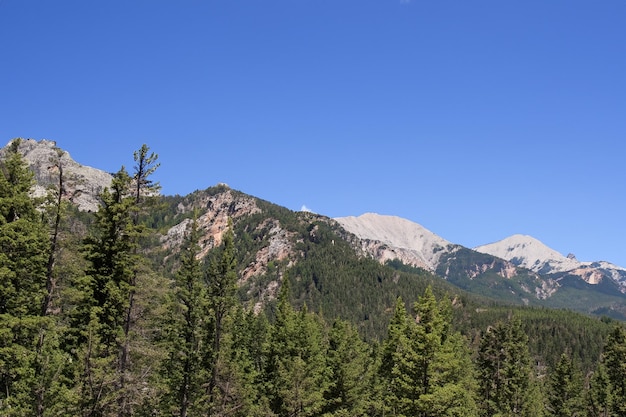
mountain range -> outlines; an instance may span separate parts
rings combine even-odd
[[[514,235],[497,242],[469,248],[448,241],[418,224],[399,217],[372,213],[333,219],[311,213],[297,212],[297,222],[300,226],[286,227],[284,218],[269,215],[279,209],[269,203],[222,185],[171,200],[172,208],[177,214],[162,234],[160,242],[165,250],[174,251],[179,245],[192,211],[200,209],[198,220],[202,231],[201,244],[204,254],[218,244],[230,218],[244,230],[253,231],[259,242],[247,248],[250,254],[241,266],[240,284],[254,300],[256,309],[275,295],[281,274],[273,270],[278,264],[296,271],[303,257],[301,225],[308,222],[306,238],[316,240],[323,232],[319,225],[329,225],[359,257],[374,260],[390,267],[402,266],[428,272],[462,290],[507,303],[565,308],[626,319],[626,269],[607,262],[580,262],[572,255],[564,256],[531,236]],[[40,194],[58,181],[60,168],[65,179],[63,190],[64,197],[82,211],[96,211],[99,203],[98,193],[110,184],[112,175],[96,168],[84,166],[75,161],[52,141],[27,139],[20,142],[20,151],[34,173],[37,184],[36,192]],[[333,237],[331,246],[345,248]],[[246,223],[263,213],[255,225]],[[6,147],[0,150],[0,159],[6,154]]]

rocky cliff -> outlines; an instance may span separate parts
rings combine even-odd
[[[19,151],[33,172],[36,180],[35,195],[44,195],[48,187],[54,187],[58,189],[60,172],[63,172],[63,197],[77,206],[81,211],[96,211],[99,204],[98,195],[103,189],[111,185],[112,175],[102,170],[82,165],[73,160],[69,153],[57,147],[56,142],[47,140],[20,139]],[[0,158],[5,157],[9,145],[0,150]]]

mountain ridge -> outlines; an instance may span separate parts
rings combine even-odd
[[[551,306],[562,299],[578,299],[577,309],[592,312],[601,308],[623,310],[626,318],[626,269],[604,262],[580,263],[574,259],[565,257],[530,236],[522,235],[472,249],[450,242],[415,222],[397,216],[369,213],[332,219],[325,216],[301,212],[301,219],[292,224],[301,223],[307,217],[311,223],[305,240],[319,241],[317,221],[330,221],[348,233],[339,235],[361,256],[371,258],[384,265],[397,262],[427,271],[464,290],[518,304]],[[189,209],[185,204],[196,206],[203,233],[202,240],[205,254],[219,241],[229,217],[238,217],[238,222],[249,223],[245,218],[259,216],[258,203],[244,202],[248,198],[256,198],[222,185],[183,197],[176,210],[182,217],[164,233],[162,244],[175,251],[189,221]],[[270,300],[274,297],[285,268],[292,268],[306,253],[301,251],[302,241],[291,242],[290,232],[275,218],[267,218],[252,229],[241,229],[244,234],[253,234],[255,239],[265,243],[250,253],[242,269],[243,283],[255,281],[250,277],[267,276],[264,287],[251,287],[250,291]],[[66,198],[78,205],[75,196],[90,197],[88,205],[79,206],[80,210],[95,211],[99,203],[98,192],[107,185],[103,180],[110,181],[110,175],[94,168],[84,167],[71,159],[68,153],[58,148],[55,142],[28,140],[22,143],[19,150],[23,153],[39,184],[54,185],[55,172],[50,170],[53,158],[60,158],[66,175],[70,178],[78,178],[73,189],[68,192]],[[280,274],[270,280],[276,265],[281,265]],[[589,291],[596,291],[593,303],[587,302]],[[523,250],[536,247],[536,253]],[[92,184],[88,174],[94,175]],[[573,265],[573,270],[562,265]],[[514,242],[514,250],[508,250]]]

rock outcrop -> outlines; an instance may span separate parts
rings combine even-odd
[[[112,175],[102,170],[82,165],[73,160],[69,153],[57,147],[54,141],[46,140],[20,139],[19,151],[35,175],[36,184],[34,194],[39,196],[44,195],[49,187],[58,187],[60,170],[62,168],[64,184],[63,197],[77,206],[81,211],[96,211],[100,203],[98,196],[103,189],[111,185]],[[0,158],[4,158],[12,141],[8,145],[0,150]]]

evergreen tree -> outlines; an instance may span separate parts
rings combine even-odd
[[[138,257],[139,240],[145,233],[145,229],[140,222],[140,215],[143,208],[143,202],[146,196],[152,196],[157,194],[160,188],[159,184],[152,181],[150,177],[159,166],[157,154],[149,152],[149,147],[144,143],[139,150],[134,152],[135,170],[132,180],[134,204],[131,206],[132,226],[135,232],[134,237],[135,241],[132,250],[132,254],[135,258],[137,263],[132,270],[129,283],[125,316],[123,327],[123,333],[118,366],[119,370],[119,389],[121,393],[118,400],[119,406],[118,417],[128,416],[132,414],[129,402],[130,393],[127,388],[132,377],[130,344],[131,346],[131,330],[135,323],[136,307],[136,289],[139,272],[139,266],[140,257]]]
[[[219,366],[222,362],[222,346],[223,338],[227,330],[226,326],[229,314],[231,314],[236,302],[236,285],[237,281],[236,262],[234,244],[234,236],[232,228],[232,223],[229,219],[228,228],[222,238],[222,243],[217,255],[210,263],[205,275],[208,311],[207,316],[207,341],[208,347],[205,359],[206,368],[210,373],[209,380],[206,385],[206,392],[209,403],[207,407],[210,416],[214,407],[218,406],[217,398],[221,395],[217,391],[220,385],[218,378],[220,373]]]
[[[48,258],[49,242],[47,226],[38,210],[39,205],[30,194],[31,189],[34,184],[33,176],[18,150],[21,140],[17,139],[11,142],[6,159],[0,163],[0,324],[0,407],[0,414],[9,416],[36,415],[41,407],[37,403],[41,378],[39,356],[42,352],[42,347],[38,341],[43,329],[50,326],[42,315],[42,308],[46,295],[46,267]]]
[[[402,317],[404,309],[400,299],[396,305],[396,312],[390,326],[388,338],[383,347],[382,374],[387,376],[385,395],[386,410],[393,415],[402,416],[474,416],[478,414],[474,397],[473,374],[469,350],[460,334],[451,332],[451,324],[450,303],[445,301],[438,302],[428,286],[423,295],[415,304],[416,319],[412,322]]]
[[[610,382],[611,392],[611,405],[612,415],[618,417],[622,417],[626,416],[626,332],[622,326],[616,326],[609,336],[606,343],[603,360],[606,367],[608,378]]]
[[[512,417],[526,415],[534,400],[529,394],[533,392],[531,385],[531,370],[527,336],[523,331],[520,319],[515,317],[506,322],[499,322],[484,333],[481,339],[477,361],[479,372],[479,397],[481,404],[481,413],[485,416],[499,415]]]
[[[89,264],[84,277],[79,283],[83,292],[81,301],[74,317],[74,326],[80,330],[79,341],[83,365],[81,391],[81,408],[84,416],[100,416],[124,413],[121,405],[126,394],[122,382],[120,360],[125,340],[125,325],[128,311],[130,294],[138,262],[137,249],[139,230],[133,221],[134,200],[128,193],[131,180],[124,167],[114,175],[110,189],[106,188],[101,194],[102,205],[96,214],[93,234],[85,240],[84,253]]]
[[[564,352],[555,368],[550,375],[547,398],[548,402],[548,415],[558,417],[573,417],[582,415],[582,391],[583,389],[582,378],[572,359]]]
[[[299,417],[318,415],[324,404],[324,394],[328,386],[328,376],[324,354],[326,349],[324,343],[321,325],[316,316],[309,314],[305,306],[300,312],[295,312],[289,303],[289,281],[285,281],[281,289],[275,323],[272,330],[269,348],[268,367],[266,371],[266,388],[272,412],[276,415],[282,417],[292,416]]]
[[[260,365],[264,359],[263,346],[268,335],[262,319],[258,319],[252,311],[245,312],[241,305],[237,305],[229,318],[229,331],[225,333],[222,342],[220,360],[217,364],[217,386],[213,409],[216,416],[230,416],[243,417],[266,416],[270,414],[268,401],[262,394],[262,369]]]
[[[175,277],[174,299],[170,305],[169,312],[170,321],[166,330],[167,351],[168,355],[163,367],[162,375],[166,380],[166,392],[162,399],[162,406],[167,414],[172,414],[182,417],[186,417],[190,411],[197,413],[198,400],[202,393],[201,388],[203,376],[203,370],[201,363],[204,339],[203,332],[203,319],[206,309],[206,292],[202,280],[201,262],[197,259],[199,252],[197,222],[194,218],[181,250],[180,261],[181,266]]]
[[[586,394],[586,401],[587,417],[609,417],[612,398],[610,382],[604,364],[600,363],[590,379],[589,388]]]
[[[325,394],[325,404],[324,409],[325,415],[332,416],[348,415],[355,416],[365,416],[368,410],[372,379],[372,362],[369,348],[366,343],[362,341],[357,331],[350,323],[337,319],[330,330],[328,351],[326,356],[330,375],[330,384]]]

